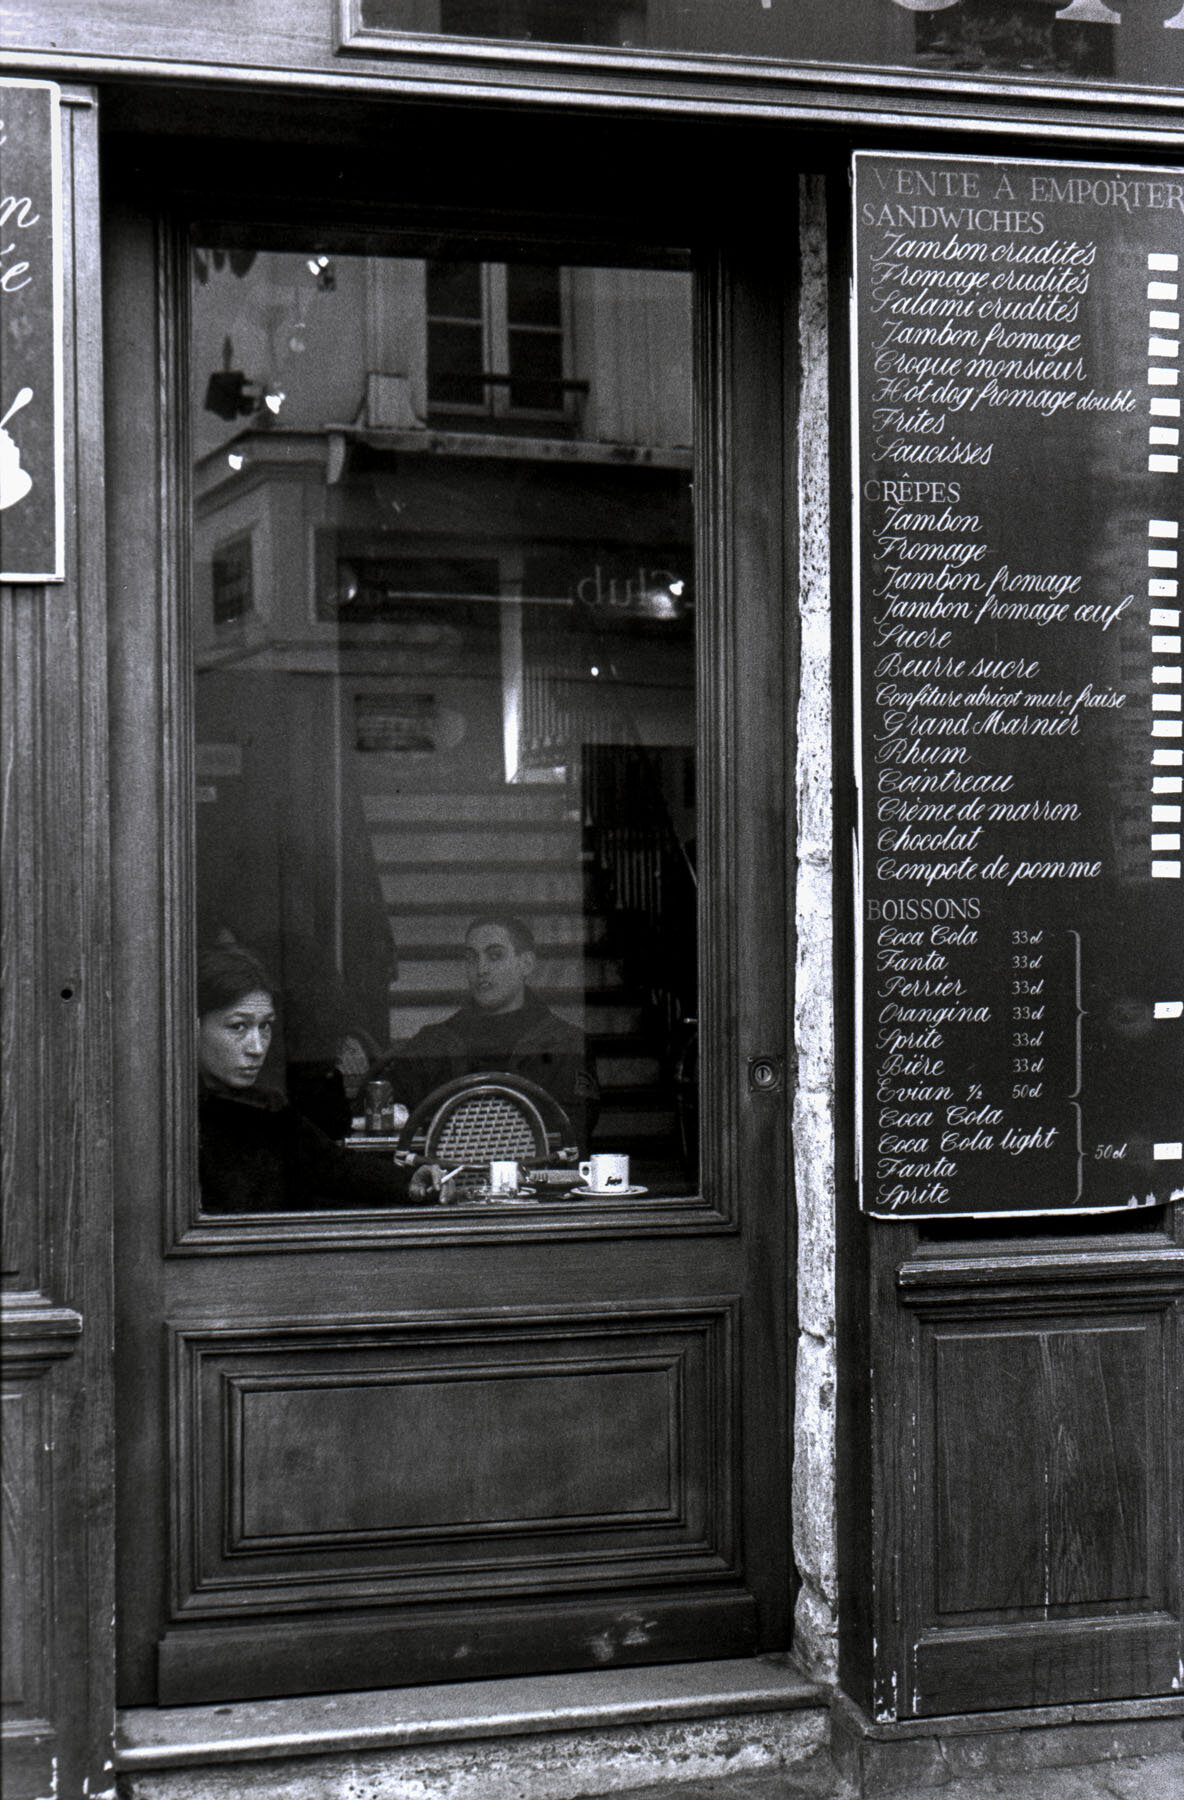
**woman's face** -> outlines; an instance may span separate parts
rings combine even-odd
[[[275,1014],[271,996],[264,991],[252,991],[227,1008],[210,1010],[199,1018],[198,1055],[201,1072],[228,1087],[244,1089],[252,1086],[260,1073],[270,1045]]]

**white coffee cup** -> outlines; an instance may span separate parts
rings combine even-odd
[[[590,1191],[606,1194],[617,1193],[629,1190],[630,1157],[622,1154],[596,1153],[589,1160],[578,1165],[580,1177]]]
[[[513,1160],[492,1160],[489,1165],[489,1182],[491,1194],[513,1195],[517,1193],[519,1185],[519,1164]]]

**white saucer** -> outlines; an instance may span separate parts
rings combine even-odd
[[[581,1197],[602,1198],[634,1197],[648,1193],[648,1188],[644,1186],[631,1186],[620,1188],[596,1189],[580,1184],[568,1190],[569,1194]]]

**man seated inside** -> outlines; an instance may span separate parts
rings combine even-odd
[[[390,1081],[396,1099],[413,1109],[421,1099],[446,1082],[474,1072],[501,1071],[520,1074],[545,1089],[567,1113],[581,1150],[585,1150],[598,1108],[599,1089],[585,1053],[583,1033],[532,994],[528,987],[539,960],[530,926],[513,914],[489,913],[472,920],[465,937],[466,976],[470,998],[445,1020],[427,1025],[375,1067],[370,1075]]]

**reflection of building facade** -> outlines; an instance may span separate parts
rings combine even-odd
[[[545,950],[538,994],[589,1035],[589,1059],[611,1101],[602,1126],[608,1142],[645,1154],[675,1136],[674,1066],[695,1011],[693,584],[691,579],[689,282],[686,273],[273,254],[252,259],[199,250],[194,304],[198,535],[196,549],[196,734],[206,773],[198,816],[198,909],[205,931],[227,930],[263,951],[285,991],[286,1062],[333,1061],[336,1044],[352,1035],[382,1051],[446,1016],[463,989],[461,943],[468,918],[494,908],[526,917]]]
[[[398,0],[163,10],[149,0],[26,1],[2,25],[7,80],[60,84],[67,579],[5,588],[0,612],[4,860],[6,1794],[166,1800],[277,1793],[573,1796],[732,1774],[845,1777],[861,1795],[937,1792],[953,1768],[993,1772],[1017,1800],[1041,1793],[1014,1772],[1178,1749],[1184,1577],[1179,1532],[1184,1221],[1171,1203],[1125,1215],[882,1221],[861,1216],[857,1191],[848,318],[851,152],[888,143],[925,155],[1179,163],[1184,31],[1174,6],[1031,0],[571,3]],[[525,917],[538,944],[537,997],[586,1039],[602,1092],[594,1149],[633,1155],[637,1194],[216,1219],[197,1204],[194,930],[257,947],[285,990],[278,1062],[353,1073],[462,1003],[466,925],[493,909]],[[1141,756],[1153,709],[1130,710],[1116,758],[1081,757],[1081,789],[1110,795],[1118,876],[1147,867],[1151,810]],[[1161,958],[1148,943],[1138,993],[1082,998],[1129,1092],[1158,1042]],[[1146,619],[1105,636],[1098,680],[1148,686]],[[1164,254],[1184,256],[1179,215],[1165,210]]]

